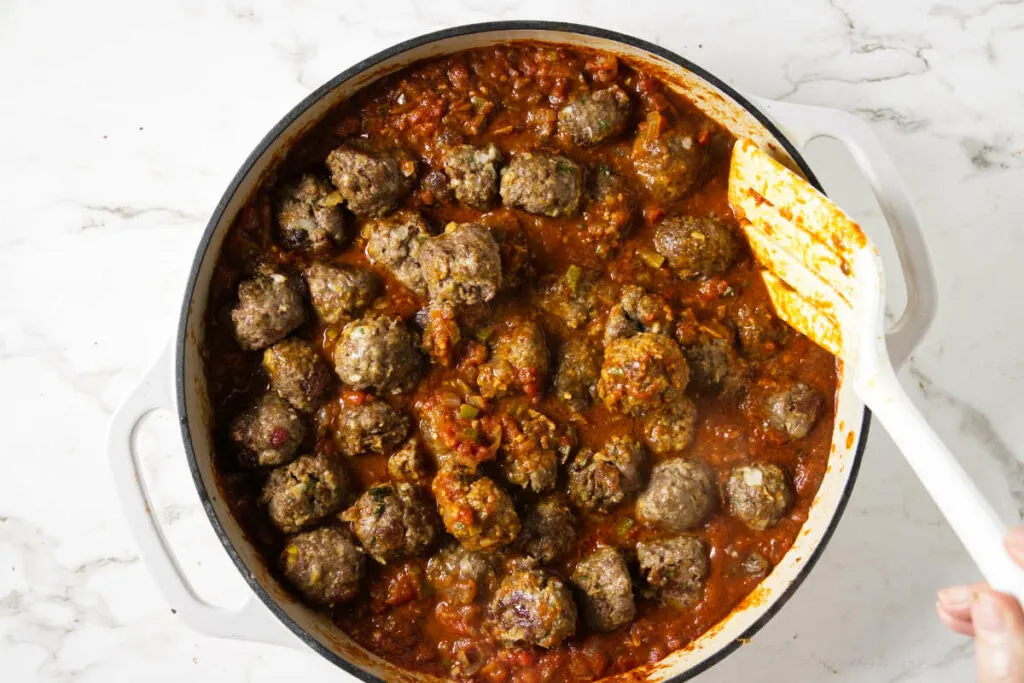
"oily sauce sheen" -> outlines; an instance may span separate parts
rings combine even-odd
[[[216,466],[232,509],[281,582],[295,584],[296,550],[271,516],[264,490],[272,476],[291,483],[300,502],[325,480],[271,475],[298,455],[313,455],[341,474],[343,484],[296,521],[302,533],[328,528],[351,534],[356,513],[344,513],[370,488],[369,514],[383,514],[373,500],[393,477],[387,460],[417,433],[426,473],[412,486],[433,515],[442,469],[488,477],[511,501],[521,523],[542,498],[556,500],[575,517],[575,542],[544,562],[524,560],[524,538],[480,550],[493,572],[486,580],[465,579],[454,592],[426,568],[439,549],[457,547],[452,525],[479,523],[452,481],[442,480],[457,499],[432,520],[438,533],[391,548],[384,564],[367,554],[345,600],[319,600],[338,626],[367,648],[401,666],[459,679],[486,681],[588,681],[632,670],[686,646],[730,613],[782,559],[799,531],[827,468],[837,367],[834,358],[775,318],[755,265],[725,199],[731,135],[654,77],[608,54],[537,43],[513,43],[416,63],[358,93],[302,138],[257,191],[231,228],[214,274],[207,322],[206,367],[215,417]],[[451,224],[477,223],[493,234],[501,255],[501,279],[488,299],[487,286],[443,301],[402,284],[391,265],[369,259],[363,229],[372,218],[352,214],[353,200],[333,184],[327,155],[343,146],[395,158],[396,197],[381,220],[403,210],[418,212],[435,236]],[[396,315],[419,345],[429,338],[410,391],[352,386],[336,376],[334,352],[351,320]],[[499,172],[524,153],[562,159],[549,167],[556,176],[579,165],[582,188],[556,187],[551,211],[494,196],[500,181],[485,175],[475,207],[456,197],[445,157],[462,144],[484,151],[492,143],[499,154],[482,162]],[[292,391],[318,391],[315,409],[293,410],[304,431],[300,445],[287,446],[290,427],[270,427],[266,460],[254,454],[252,435],[266,425],[238,427],[239,417],[276,389],[263,366],[264,349],[277,340],[305,340],[331,372],[291,384]],[[688,529],[668,528],[655,517],[638,520],[636,510],[656,464],[681,458],[711,467],[711,512]],[[561,584],[576,606],[574,629],[543,623],[547,647],[533,631],[513,642],[496,623],[494,596],[516,571]],[[629,572],[623,588],[635,609],[633,618],[605,633],[592,628],[576,569],[581,560],[604,548],[613,548]],[[302,275],[313,262],[370,271],[378,284],[370,303],[329,323],[313,311]],[[251,316],[256,332],[244,344],[237,327],[241,283],[271,270],[301,284],[303,323]],[[570,483],[570,470],[582,451],[601,452],[614,439],[627,439],[641,454],[636,488],[622,471],[605,470],[598,484],[619,493],[597,506]],[[301,242],[282,232],[282,198],[305,173],[319,178],[318,215],[343,222],[342,233]],[[367,442],[350,456],[335,435],[346,410],[382,400],[408,421],[384,445]],[[553,487],[526,464],[527,485],[504,465],[510,446],[532,418],[551,429],[538,447],[555,466]],[[638,560],[638,544],[695,538],[707,570],[679,567],[658,579]],[[605,365],[599,392],[592,374],[573,384],[557,379],[572,342]],[[515,357],[498,382],[481,380],[482,369],[502,355],[501,339],[542,347]],[[661,414],[670,427],[693,420],[692,435],[659,440],[649,425]],[[773,488],[774,502],[757,499],[757,487],[781,470],[785,492]],[[322,590],[332,559],[298,569]],[[510,619],[530,619],[538,604],[513,600]],[[654,357],[654,374],[635,384],[631,372]],[[551,192],[526,184],[527,196],[551,207]],[[596,93],[614,87],[621,93],[588,110]],[[729,489],[731,478],[755,489],[753,498]],[[605,350],[614,344],[627,361],[614,367]],[[558,112],[574,103],[587,105],[562,121]],[[356,557],[366,544],[349,534]],[[732,472],[750,464],[777,469]],[[689,380],[677,391],[680,364]],[[461,531],[471,546],[482,537]]]

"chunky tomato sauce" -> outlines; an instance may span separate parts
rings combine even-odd
[[[306,171],[321,174],[327,153],[352,137],[403,147],[416,163],[416,184],[399,207],[419,211],[437,231],[450,222],[478,222],[483,212],[460,204],[444,189],[443,151],[452,144],[496,145],[506,159],[522,151],[550,150],[581,164],[589,176],[607,168],[625,180],[630,198],[602,215],[622,230],[608,234],[585,203],[578,214],[554,219],[494,205],[484,224],[523,235],[521,253],[502,256],[521,261],[523,276],[474,315],[500,321],[512,312],[530,316],[541,323],[556,368],[555,349],[591,328],[573,330],[535,304],[540,284],[590,271],[612,291],[631,283],[665,299],[671,312],[671,336],[683,341],[692,327],[736,330],[743,311],[771,311],[757,268],[745,246],[727,271],[707,277],[681,278],[651,246],[655,227],[667,216],[717,216],[736,229],[725,195],[731,139],[727,132],[650,75],[610,55],[523,42],[419,62],[368,87],[306,134],[258,190],[232,227],[214,275],[207,324],[206,364],[215,416],[216,462],[227,500],[273,569],[286,538],[270,521],[258,499],[268,471],[240,466],[227,425],[269,387],[259,352],[243,351],[234,338],[230,316],[238,286],[260,263],[298,271],[315,257],[283,247],[275,229],[272,198],[280,183]],[[723,487],[731,467],[753,461],[778,464],[791,480],[792,501],[780,523],[756,532],[730,514],[724,501],[706,523],[690,533],[705,541],[710,564],[700,599],[687,610],[664,606],[634,571],[635,620],[609,633],[594,633],[581,618],[575,633],[553,648],[498,641],[489,631],[485,598],[463,605],[448,602],[426,580],[426,555],[383,565],[369,560],[358,598],[329,610],[338,626],[371,651],[410,669],[483,681],[588,681],[628,671],[686,646],[729,614],[785,555],[804,522],[828,463],[836,380],[836,359],[774,319],[767,322],[777,333],[749,348],[737,342],[740,388],[729,393],[686,391],[697,410],[695,437],[682,456],[709,462]],[[643,437],[639,419],[610,412],[600,401],[576,413],[550,389],[550,375],[514,395],[486,401],[472,418],[451,417],[449,439],[488,469],[488,433],[506,415],[532,407],[573,433],[571,448],[600,448],[613,433]],[[685,197],[672,203],[657,199],[637,180],[631,153],[640,123],[654,114],[655,125],[691,129],[708,161],[699,181]],[[631,118],[622,132],[588,148],[561,143],[556,134],[558,111],[579,94],[617,84],[632,100]],[[454,345],[450,367],[426,360],[415,390],[381,399],[414,416],[431,400],[463,402],[475,392],[468,369],[486,357],[486,339],[468,333]],[[567,581],[577,560],[603,543],[630,553],[637,542],[666,535],[636,521],[632,497],[606,513],[579,513],[577,548],[546,569]],[[756,407],[757,398],[779,382],[802,381],[826,398],[808,436],[788,441],[773,433]],[[314,258],[372,269],[384,284],[375,309],[396,314],[418,329],[426,302],[368,259],[358,230],[363,220],[347,214],[348,245]],[[336,380],[327,407],[313,419],[300,451],[340,458],[328,429],[317,428],[317,419],[330,423],[331,407],[368,398]],[[388,481],[388,451],[343,459],[352,480],[349,502],[369,486]],[[292,334],[312,342],[329,363],[339,330],[311,316]],[[497,472],[493,477],[513,497],[520,511],[537,497],[507,484]],[[766,562],[766,570],[751,572],[746,566],[753,553]],[[645,469],[667,456],[651,454]],[[598,349],[603,341],[591,331],[591,341]],[[556,486],[565,489],[565,472]]]

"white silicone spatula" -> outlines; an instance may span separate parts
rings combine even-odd
[[[885,284],[882,263],[877,250],[858,225],[828,199],[749,140],[739,140],[733,150],[729,182],[729,202],[763,270],[763,277],[776,311],[783,320],[841,359],[858,395],[882,423],[991,586],[1024,602],[1024,572],[1013,562],[1002,544],[1006,526],[942,441],[921,416],[899,384],[887,350],[884,331]]]

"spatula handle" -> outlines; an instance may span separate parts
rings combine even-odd
[[[858,382],[858,392],[886,429],[990,585],[997,590],[1014,596],[1024,604],[1024,572],[1009,556],[1003,541],[1007,528],[1005,524],[936,432],[930,427],[903,390],[889,364],[885,363],[867,384]]]

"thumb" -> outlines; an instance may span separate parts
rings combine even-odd
[[[975,651],[978,679],[978,683],[1024,683],[1024,615],[1019,604],[1013,597],[992,591],[979,594],[971,609],[971,617],[975,632]]]

